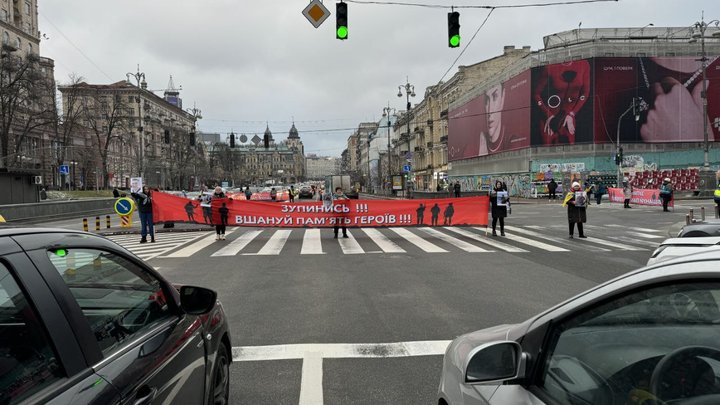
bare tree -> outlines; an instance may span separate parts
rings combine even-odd
[[[53,127],[53,139],[55,143],[56,149],[53,156],[57,167],[65,164],[68,157],[68,147],[73,148],[78,148],[85,145],[75,145],[74,140],[84,129],[81,125],[82,111],[82,103],[79,101],[80,93],[78,86],[83,80],[83,78],[72,73],[69,77],[69,83],[65,85],[60,85],[65,89],[61,97],[57,98],[54,104],[55,109],[54,114],[56,118]],[[64,174],[60,184],[68,182]],[[72,157],[80,156],[73,150]]]

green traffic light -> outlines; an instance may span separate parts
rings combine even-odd
[[[450,45],[453,47],[458,47],[460,44],[460,37],[459,35],[455,35],[450,38]]]
[[[342,39],[346,39],[348,35],[348,28],[345,26],[341,26],[337,28],[337,38]]]

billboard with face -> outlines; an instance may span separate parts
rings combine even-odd
[[[489,87],[479,95],[461,106],[450,111],[448,145],[449,161],[457,160],[524,148],[530,146],[529,113],[530,72],[527,71],[502,83]]]
[[[532,126],[532,146],[547,146],[593,142],[591,65],[587,59],[549,65],[532,69],[532,114],[531,118]]]
[[[595,143],[614,143],[619,133],[621,143],[635,142],[648,143],[677,142],[701,142],[704,138],[704,125],[707,123],[710,141],[720,140],[720,91],[720,60],[715,56],[708,56],[706,78],[708,110],[708,118],[704,118],[702,92],[702,62],[696,57],[658,57],[596,58],[596,73]]]

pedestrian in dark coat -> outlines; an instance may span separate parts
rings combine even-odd
[[[115,198],[119,198],[120,196],[120,194],[117,188],[115,188],[117,187],[113,188],[113,197]]]
[[[147,235],[149,234],[151,238],[151,242],[155,242],[154,234],[153,211],[152,192],[148,186],[143,186],[141,191],[131,193],[132,197],[136,200],[141,223],[141,238],[140,243],[147,243]]]
[[[490,192],[490,196],[493,236],[497,236],[496,229],[497,223],[500,223],[501,236],[505,236],[504,229],[504,218],[507,217],[507,206],[509,203],[509,197],[502,198],[499,205],[498,202],[498,192],[502,192],[505,191],[502,182],[496,181],[494,189]],[[506,203],[507,205],[501,205]]]
[[[558,184],[556,183],[554,179],[551,179],[547,186],[548,190],[548,198],[553,200],[556,199],[556,192]]]
[[[454,194],[456,198],[459,198],[461,195],[461,187],[459,181],[456,181],[455,185],[454,186]]]
[[[567,206],[567,212],[569,224],[569,238],[573,238],[574,230],[576,223],[580,238],[587,238],[584,234],[583,225],[587,220],[586,212],[587,198],[587,194],[583,197],[585,201],[578,199],[576,193],[581,193],[582,189],[578,182],[574,182],[570,191],[566,196],[563,203],[563,206]]]
[[[670,178],[665,178],[660,188],[660,197],[662,201],[663,211],[668,212],[668,208],[669,204],[673,197],[673,189]]]

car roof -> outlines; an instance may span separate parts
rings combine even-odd
[[[33,234],[44,233],[42,234],[51,233],[66,233],[85,234],[97,236],[99,235],[86,232],[66,229],[58,228],[36,227],[25,225],[18,225],[9,224],[0,226],[0,237],[9,237],[21,235]]]
[[[667,239],[661,243],[661,246],[707,246],[711,245],[720,244],[720,237],[685,237],[683,238],[671,238]]]

